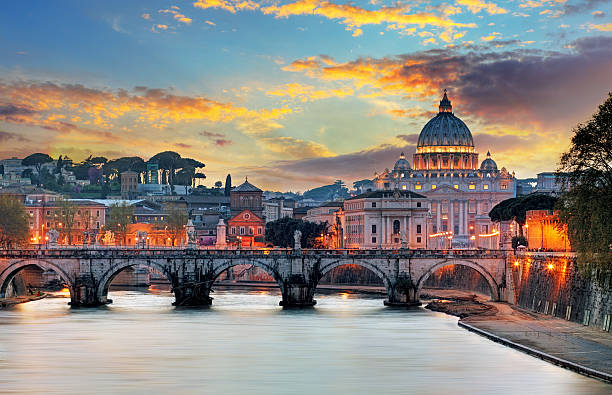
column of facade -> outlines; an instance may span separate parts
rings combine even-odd
[[[402,229],[400,233],[404,235],[404,238],[405,236],[407,241],[408,239],[409,231],[407,228],[406,216],[404,215],[402,218]],[[401,234],[400,236],[400,244],[401,242]]]
[[[385,225],[384,217],[381,212],[380,223],[380,224],[377,237],[380,239],[379,243],[381,246],[381,248],[384,244],[384,233],[385,235],[384,228],[384,223]]]
[[[388,245],[391,239],[391,232],[394,230],[389,227],[389,217],[388,214],[385,218],[385,243]]]
[[[411,215],[408,219],[408,236],[407,241],[409,246],[412,246],[413,244],[413,235],[414,231],[413,218]]]
[[[439,233],[441,230],[441,217],[442,215],[441,210],[441,206],[442,206],[438,200],[435,204],[437,205],[436,218],[436,233]]]
[[[454,233],[454,202],[451,200],[449,200],[449,214],[448,212],[449,220],[449,231]]]
[[[465,234],[463,226],[464,218],[464,209],[463,202],[464,201],[460,200],[458,210],[459,208],[459,232],[457,232],[461,235]]]
[[[463,222],[464,230],[464,234],[468,235],[468,201],[464,201],[463,203],[464,207],[464,224]]]

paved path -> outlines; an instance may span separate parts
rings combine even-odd
[[[545,315],[529,312],[504,303],[485,302],[494,306],[499,312],[494,315],[478,315],[467,317],[461,321],[465,323],[511,341],[577,364],[612,375],[612,334],[593,327],[588,327],[561,319]]]

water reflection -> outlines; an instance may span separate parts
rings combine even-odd
[[[278,306],[279,289],[241,289],[217,287],[211,309],[178,309],[171,306],[173,298],[167,289],[154,287],[149,291],[130,289],[110,292],[114,304],[98,309],[70,309],[65,299],[51,298],[0,311],[0,392],[67,393],[243,393],[266,394],[309,393],[402,394],[416,392],[424,394],[459,393],[490,394],[538,393],[577,394],[607,393],[610,387],[491,342],[458,327],[455,318],[418,308],[413,310],[389,309],[382,306],[382,297],[361,296],[353,293],[318,295],[316,309],[284,310]]]

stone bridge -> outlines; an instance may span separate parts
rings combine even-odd
[[[213,301],[209,295],[214,282],[225,270],[238,265],[253,265],[264,270],[274,278],[280,288],[282,295],[281,306],[311,306],[315,304],[314,295],[318,283],[323,276],[334,268],[348,264],[363,266],[373,272],[384,281],[388,297],[384,304],[391,306],[406,306],[419,304],[420,291],[427,278],[440,268],[450,265],[464,265],[476,270],[489,283],[493,300],[514,302],[510,271],[504,251],[488,250],[298,250],[259,249],[255,250],[223,250],[168,248],[146,249],[124,248],[76,248],[10,250],[0,250],[0,298],[5,297],[8,285],[19,271],[32,264],[44,270],[53,270],[63,279],[70,291],[72,306],[97,306],[112,302],[108,298],[109,284],[123,270],[134,265],[144,265],[155,269],[167,277],[171,284],[177,306],[209,305]]]

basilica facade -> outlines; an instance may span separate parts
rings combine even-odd
[[[480,163],[476,152],[472,134],[464,122],[454,115],[446,90],[439,106],[439,113],[424,126],[419,136],[415,153],[411,165],[402,152],[392,169],[375,175],[374,183],[377,190],[394,191],[410,191],[426,197],[429,210],[427,217],[427,248],[468,247],[496,248],[499,241],[500,230],[490,221],[488,214],[492,207],[504,200],[516,196],[516,178],[503,167],[500,170],[488,151],[485,159]]]

